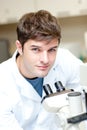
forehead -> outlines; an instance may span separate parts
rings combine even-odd
[[[36,47],[41,47],[54,46],[56,45],[57,47],[58,43],[58,40],[56,39],[54,39],[50,41],[37,41],[29,39],[26,43],[26,45],[30,46],[28,47],[38,46]]]

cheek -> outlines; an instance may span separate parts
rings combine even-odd
[[[38,58],[35,56],[32,55],[28,55],[23,59],[27,62],[25,63],[32,64],[36,63],[37,60],[38,62]]]
[[[50,62],[54,62],[56,58],[56,55],[51,55],[50,58]]]

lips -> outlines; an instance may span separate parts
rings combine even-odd
[[[46,70],[49,66],[39,66],[37,67],[41,70]]]

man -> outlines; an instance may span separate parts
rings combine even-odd
[[[79,60],[68,51],[67,50],[59,49],[58,48],[60,42],[61,36],[61,31],[60,26],[58,23],[57,19],[48,12],[44,10],[37,11],[39,12],[25,14],[19,21],[18,25],[17,26],[17,38],[16,45],[17,49],[13,57],[8,60],[4,62],[0,65],[0,130],[54,130],[52,129],[57,130],[61,129],[60,127],[60,123],[56,121],[55,114],[46,111],[43,107],[41,103],[41,101],[45,94],[43,90],[43,85],[48,84],[52,87],[53,90],[55,90],[55,85],[54,87],[55,82],[60,81],[61,81],[63,85],[67,88],[79,89],[80,88],[79,81],[79,66],[81,62],[80,60]]]

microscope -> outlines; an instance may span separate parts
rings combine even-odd
[[[71,90],[66,90],[64,86],[62,85],[61,81],[58,81],[57,83],[56,81],[54,85],[56,89],[56,92],[52,92],[54,91],[52,90],[50,85],[48,84],[44,85],[43,88],[45,92],[45,94],[46,94],[42,100],[42,102],[41,102],[43,106],[46,110],[47,111],[52,113],[56,113],[56,114],[60,120],[60,124],[63,129],[64,130],[80,130],[79,123],[80,125],[80,122],[87,120],[87,114],[86,110],[85,113],[83,110],[82,97],[82,93],[78,92],[73,91],[75,90],[69,89]],[[85,108],[87,109],[87,94],[84,89],[85,104]]]

